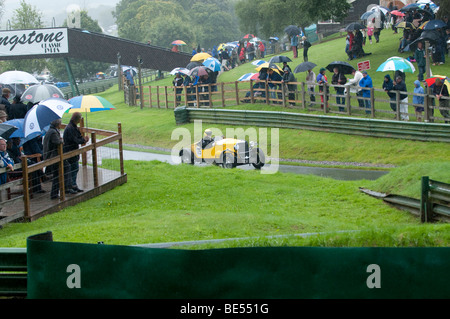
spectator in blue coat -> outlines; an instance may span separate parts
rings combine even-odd
[[[423,107],[424,101],[424,96],[416,95],[417,94],[424,94],[424,90],[421,86],[421,84],[419,80],[417,80],[413,82],[415,87],[414,89],[413,102],[415,110],[416,117],[418,121],[421,121],[423,117],[422,116],[422,112],[424,112],[424,105]]]
[[[371,114],[371,103],[370,99],[371,95],[371,90],[368,90],[373,87],[372,78],[368,75],[367,71],[363,71],[362,73],[364,77],[360,80],[359,85],[362,88],[368,88],[362,90],[362,94],[363,98],[367,98],[364,101],[365,106],[366,110],[366,114]]]

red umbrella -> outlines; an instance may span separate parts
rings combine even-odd
[[[397,10],[394,10],[389,13],[392,15],[403,17],[405,16],[405,14]]]
[[[192,76],[192,75],[197,76],[209,75],[208,69],[209,71],[209,69],[204,66],[199,66],[194,68],[190,71],[189,75]]]
[[[248,34],[244,36],[243,39],[251,39],[256,37],[252,34]]]
[[[443,81],[444,85],[446,85],[448,90],[450,91],[450,84],[448,80],[448,77],[439,75],[436,75],[424,80],[426,82],[428,87],[429,87],[434,84],[437,78],[441,79]]]

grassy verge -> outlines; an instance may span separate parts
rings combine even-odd
[[[326,237],[325,241],[341,245],[345,242],[352,245],[365,244],[383,245],[392,243],[392,236],[398,237],[400,233],[407,233],[411,228],[415,232],[433,229],[440,232],[448,229],[449,225],[421,225],[419,220],[408,213],[390,208],[382,202],[358,191],[358,187],[368,185],[369,181],[346,182],[306,175],[284,174],[264,175],[252,170],[226,170],[216,167],[178,166],[157,162],[139,162],[131,161],[126,163],[125,169],[128,175],[128,183],[96,198],[30,223],[22,224],[8,224],[1,230],[0,247],[24,247],[26,236],[51,230],[56,241],[95,243],[101,240],[107,244],[128,245],[165,242],[250,237],[259,237],[256,243],[263,241],[265,236],[288,235],[303,233],[357,230],[373,234],[371,239],[353,234],[342,234]],[[399,245],[415,245],[430,244],[425,240],[415,240],[411,235],[411,240],[395,241]],[[303,243],[323,245],[320,238],[311,238],[307,241],[283,239],[295,245]],[[448,237],[441,237],[443,246],[449,244]],[[393,232],[385,225],[395,225]],[[268,241],[277,244],[280,240]]]

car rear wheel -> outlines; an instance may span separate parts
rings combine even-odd
[[[193,165],[194,164],[194,160],[193,155],[190,151],[186,150],[182,150],[181,155],[181,162],[184,164],[189,164]]]

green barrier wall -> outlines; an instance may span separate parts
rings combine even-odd
[[[181,250],[93,244],[85,244],[45,241],[30,237],[27,241],[28,279],[28,298],[59,298],[186,299],[305,299],[388,298],[404,299],[417,298],[450,298],[449,272],[450,258],[450,248],[323,248],[301,247],[215,249],[209,250]]]

